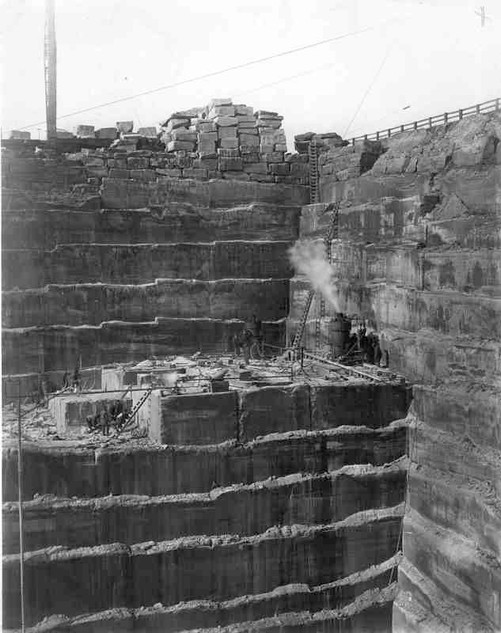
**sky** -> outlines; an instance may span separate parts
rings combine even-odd
[[[291,149],[293,135],[305,132],[336,132],[347,138],[467,106],[501,96],[501,2],[497,0],[55,0],[58,55],[58,127],[72,131],[78,123],[107,127],[120,120],[134,120],[136,126],[157,125],[174,111],[207,104],[212,97],[232,97],[234,102],[281,113]],[[45,137],[45,117],[43,67],[44,0],[0,0],[1,24],[1,133],[28,126],[33,138]],[[339,39],[161,91],[155,89],[334,38]],[[156,92],[70,116],[65,115],[151,90]],[[483,4],[487,18],[484,27],[478,14]]]

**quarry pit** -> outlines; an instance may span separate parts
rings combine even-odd
[[[435,127],[405,131],[380,140],[345,141],[335,133],[296,136],[296,151],[288,154],[280,115],[221,100],[167,117],[160,134],[136,133],[124,126],[43,142],[15,139],[3,142],[3,517],[4,631],[21,628],[20,570],[24,580],[23,607],[27,630],[90,633],[117,631],[317,631],[321,632],[496,631],[501,628],[501,547],[499,375],[501,128],[499,109]],[[19,475],[19,418],[21,422],[22,471]],[[19,509],[23,516],[23,549],[19,537]]]

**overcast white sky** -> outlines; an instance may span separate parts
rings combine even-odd
[[[112,125],[118,120],[133,119],[138,126],[157,124],[173,111],[207,103],[212,97],[229,97],[257,108],[276,110],[285,117],[284,124],[288,137],[304,131],[335,131],[347,137],[372,131],[501,96],[501,0],[56,0],[58,59],[58,127],[71,130],[78,122],[102,127]],[[2,0],[2,127],[5,135],[8,130],[44,121],[43,50],[44,0]],[[65,114],[333,37],[365,29],[369,30],[330,43],[206,79],[69,117]],[[44,134],[44,123],[29,128],[34,138]],[[478,12],[483,4],[488,19],[482,29]]]

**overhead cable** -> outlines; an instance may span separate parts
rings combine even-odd
[[[310,49],[366,32],[374,30],[373,26],[322,40],[316,42],[292,49],[254,60],[246,62],[184,80],[124,97],[69,113],[58,117],[59,120],[105,107],[113,105],[137,98],[177,87],[237,70]],[[22,130],[44,124],[44,120],[20,127],[18,129]]]

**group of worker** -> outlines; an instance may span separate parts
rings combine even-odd
[[[95,414],[86,417],[86,424],[90,432],[101,430],[103,435],[108,436],[112,427],[119,431],[122,430],[128,419],[130,414],[130,407],[126,406],[122,400],[116,400],[111,403],[106,403],[101,406]]]
[[[388,352],[382,350],[379,341],[379,337],[373,332],[369,332],[368,335],[365,325],[358,328],[357,332],[350,337],[351,348],[356,347],[358,351],[362,354],[363,361],[368,363],[386,367],[388,366]]]
[[[262,321],[253,314],[251,319],[245,323],[243,330],[232,337],[232,344],[233,350],[237,356],[243,355],[244,364],[248,364],[251,358],[256,359],[262,358],[264,353],[263,348],[263,342]]]

